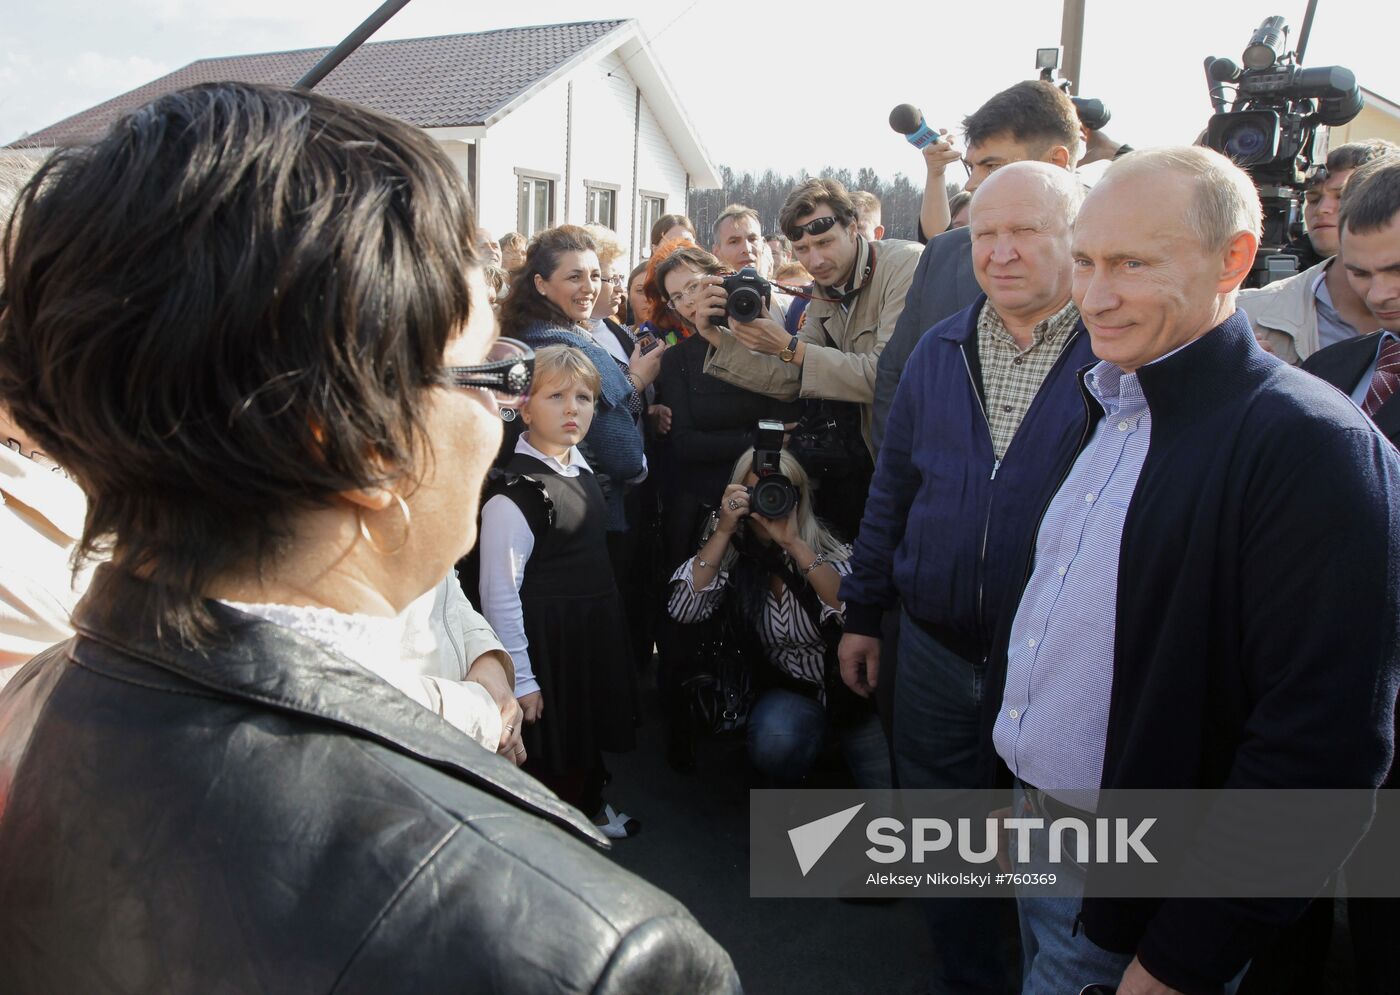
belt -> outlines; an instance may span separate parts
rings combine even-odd
[[[1033,813],[1051,822],[1061,818],[1073,818],[1092,826],[1096,817],[1094,812],[1073,807],[1053,797],[1043,790],[1018,778],[1017,780]]]

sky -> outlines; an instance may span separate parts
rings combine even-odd
[[[956,130],[961,119],[999,89],[1035,75],[1034,51],[1060,42],[1061,3],[1056,0],[1003,0],[999,3],[826,2],[738,4],[713,0],[533,0],[529,5],[413,0],[376,34],[375,41],[539,24],[636,16],[715,163],[743,171],[873,167],[882,177],[923,175],[920,156],[887,126],[888,110],[897,103],[914,102],[932,125]],[[8,142],[201,58],[333,45],[373,11],[380,0],[0,0],[0,143]],[[1105,133],[1137,147],[1191,142],[1211,115],[1202,64],[1208,54],[1237,61],[1257,23],[1273,13],[1285,16],[1298,36],[1306,0],[1177,0],[1156,4],[1088,0],[1080,94],[1102,98],[1114,115]],[[1361,0],[1320,0],[1304,65],[1346,65],[1363,86],[1400,103],[1400,60],[1394,57],[1395,19],[1376,13],[1385,6]]]

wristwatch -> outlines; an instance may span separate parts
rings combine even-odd
[[[799,339],[797,335],[792,335],[787,347],[779,352],[778,356],[782,362],[787,363],[793,362]]]

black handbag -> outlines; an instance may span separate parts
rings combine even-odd
[[[852,476],[870,472],[870,459],[861,429],[860,407],[854,403],[819,399],[809,399],[804,402],[803,414],[789,441],[789,449],[811,476],[817,479]]]
[[[695,648],[697,671],[680,683],[695,732],[702,735],[729,737],[744,734],[757,693],[752,662],[745,640],[736,636],[729,612],[720,611],[708,621],[708,630]]]

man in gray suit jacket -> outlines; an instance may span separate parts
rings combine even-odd
[[[1079,157],[1081,129],[1074,105],[1062,91],[1046,81],[1023,81],[995,95],[963,122],[967,145],[966,160],[971,174],[964,188],[972,192],[993,170],[1014,161],[1041,160],[1072,171]],[[930,239],[919,262],[902,312],[878,362],[873,404],[872,441],[877,452],[882,440],[885,422],[906,361],[923,334],[938,322],[970,305],[981,292],[973,274],[969,228],[958,228]]]

